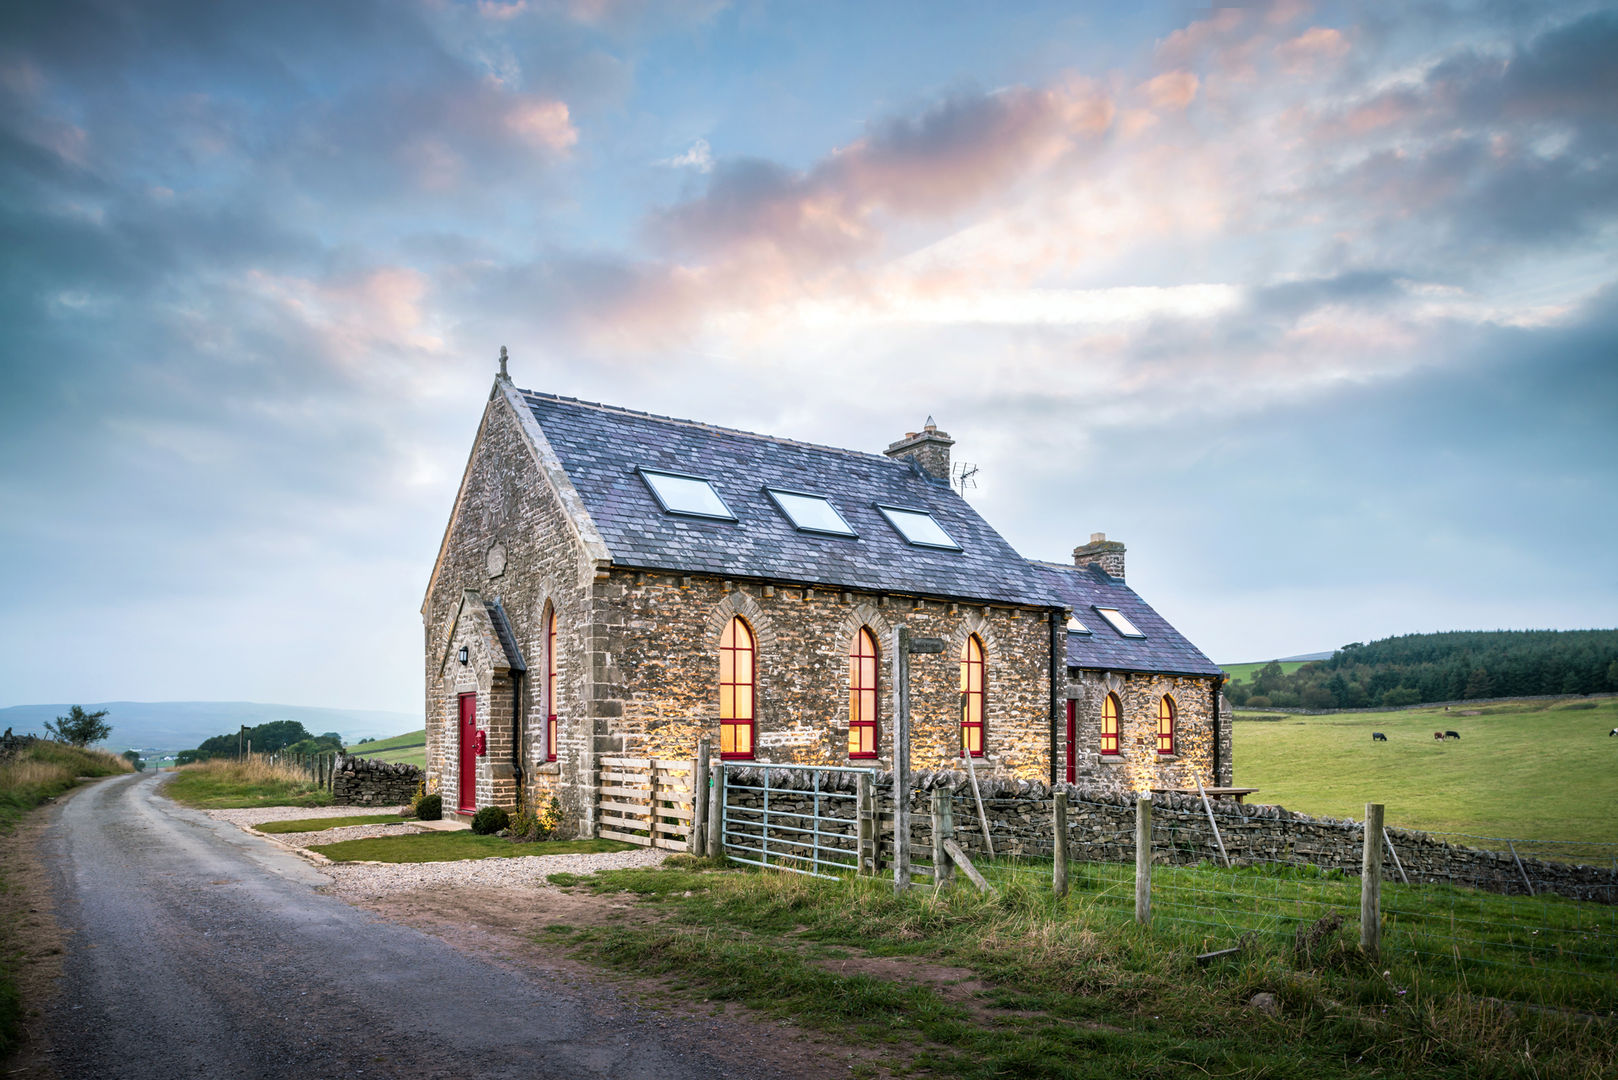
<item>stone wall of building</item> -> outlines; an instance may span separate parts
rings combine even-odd
[[[1140,792],[1155,787],[1229,784],[1231,747],[1228,716],[1219,729],[1219,782],[1214,779],[1214,682],[1211,678],[1096,671],[1070,672],[1065,695],[1075,701],[1075,746],[1098,754],[1102,763],[1123,775],[1123,786]],[[1120,704],[1119,755],[1099,755],[1103,703],[1108,692],[1117,694]],[[1157,753],[1158,705],[1165,695],[1175,703],[1175,754]],[[1065,769],[1067,747],[1064,723],[1060,751]]]
[[[1526,874],[1537,893],[1554,892],[1570,898],[1618,904],[1618,869],[1527,857],[1518,860],[1512,853],[1453,844],[1420,831],[1388,828],[1389,839],[1410,882],[1455,885],[1511,895],[1527,894]],[[1237,866],[1270,863],[1314,866],[1358,877],[1361,865],[1364,826],[1357,821],[1295,814],[1275,805],[1242,805],[1217,799],[1212,805],[1226,852]],[[1133,863],[1135,856],[1135,795],[1110,780],[1117,772],[1105,771],[1082,785],[1058,785],[1069,794],[1069,856],[1076,861]],[[1035,781],[980,776],[980,787],[996,855],[1052,857],[1054,850],[1051,786]],[[1153,797],[1154,862],[1169,865],[1218,864],[1219,855],[1205,807],[1198,797],[1170,794]],[[911,859],[925,863],[931,858],[931,796],[934,788],[950,792],[956,841],[972,856],[984,856],[985,850],[969,779],[962,773],[945,771],[915,775],[911,804]],[[790,789],[810,787],[810,775],[787,768],[770,769],[772,812],[809,812],[810,798],[790,795]],[[825,801],[821,810],[845,820],[842,826],[822,824],[822,831],[854,836],[854,803]],[[892,820],[891,773],[876,773],[877,813]],[[855,773],[821,774],[822,790],[854,791]],[[731,805],[758,811],[763,801],[756,792],[738,792],[728,797]],[[744,770],[736,776],[741,784],[759,784],[762,770]],[[1398,869],[1384,852],[1384,879],[1398,881]],[[891,857],[891,839],[884,835],[881,857]]]
[[[847,764],[849,652],[860,627],[871,628],[880,648],[878,764],[892,765],[892,628],[904,623],[915,636],[944,638],[943,654],[911,656],[912,758],[915,767],[936,768],[960,760],[960,653],[967,636],[976,633],[984,647],[986,670],[986,756],[976,762],[982,770],[1032,778],[1046,775],[1049,765],[1049,627],[1044,611],[881,596],[865,593],[617,570],[596,585],[594,619],[602,646],[596,691],[599,705],[614,712],[614,749],[635,756],[691,758],[702,735],[719,747],[719,643],[726,623],[738,614],[748,622],[756,638],[755,757],[761,761],[808,764]]]
[[[387,762],[339,754],[331,777],[333,804],[341,806],[399,806],[410,802],[425,774],[414,764]]]
[[[497,387],[483,418],[458,505],[424,611],[428,773],[441,788],[447,813],[452,813],[459,790],[458,696],[464,692],[477,692],[477,723],[488,739],[488,754],[479,760],[476,805],[515,805],[519,788],[529,801],[557,795],[569,820],[582,821],[591,814],[598,714],[591,691],[590,665],[595,643],[588,624],[596,566],[523,434],[523,421]],[[485,642],[450,635],[466,589],[476,590],[487,600],[500,600],[528,668],[526,675],[499,676]],[[545,613],[551,604],[557,609],[557,761],[547,763],[545,679],[546,666]],[[456,658],[461,643],[469,643],[469,664],[461,665]]]

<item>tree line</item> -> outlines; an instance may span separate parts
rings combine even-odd
[[[217,735],[204,740],[196,749],[181,751],[177,756],[177,763],[182,765],[219,758],[236,758],[249,750],[253,753],[284,753],[300,755],[310,755],[343,751],[344,745],[340,733],[328,732],[313,736],[299,721],[270,721],[253,727],[243,726],[236,732]]]
[[[1273,661],[1247,680],[1230,682],[1225,694],[1234,706],[1321,709],[1396,706],[1465,699],[1618,692],[1618,630],[1536,631],[1473,631],[1407,635],[1343,646],[1328,659],[1308,663],[1289,674]]]

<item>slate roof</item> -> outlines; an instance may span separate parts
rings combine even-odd
[[[956,599],[1053,606],[1050,589],[1033,568],[946,483],[932,478],[911,462],[873,454],[808,444],[523,390],[524,399],[577,490],[616,566],[769,580]],[[639,474],[637,467],[703,477],[710,481],[738,520],[725,521],[665,513]],[[858,539],[799,532],[763,489],[768,486],[826,496],[858,534]],[[957,552],[908,545],[875,507],[879,503],[928,511],[963,550]]]
[[[1069,667],[1209,676],[1222,675],[1222,671],[1120,579],[1113,578],[1097,566],[1084,567],[1035,561],[1029,563],[1048,591],[1073,610],[1075,617],[1092,632],[1088,635],[1068,633],[1068,661]],[[1122,637],[1094,608],[1098,606],[1116,608],[1146,636],[1139,638]]]

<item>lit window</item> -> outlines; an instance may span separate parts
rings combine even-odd
[[[1100,753],[1107,755],[1116,755],[1120,753],[1119,741],[1120,721],[1120,704],[1116,694],[1108,693],[1103,701],[1100,741]]]
[[[546,660],[546,761],[557,761],[557,671],[556,658],[557,632],[555,608],[547,606],[546,648],[545,652]]]
[[[735,516],[721,498],[710,482],[703,478],[639,469],[640,473],[665,511],[679,514],[735,520]]]
[[[1100,615],[1122,636],[1136,638],[1143,638],[1146,636],[1133,623],[1116,608],[1098,606],[1093,609]]]
[[[1175,754],[1175,705],[1170,697],[1164,696],[1160,701],[1158,724],[1157,749],[1159,754]]]
[[[738,616],[731,619],[723,632],[720,649],[720,725],[722,758],[749,758],[753,757],[754,713],[754,637],[746,622]]]
[[[976,635],[971,635],[963,644],[960,661],[961,721],[963,756],[968,753],[973,757],[984,757],[984,652],[982,644]]]
[[[1066,624],[1066,629],[1068,633],[1088,635],[1092,632],[1074,616],[1070,615]]]
[[[894,507],[877,504],[878,508],[892,525],[908,543],[916,546],[931,547],[952,550],[961,550],[960,546],[949,536],[927,511]]]
[[[826,497],[771,488],[765,489],[797,529],[804,531],[825,533],[852,537],[857,535]]]
[[[853,758],[876,758],[878,751],[878,653],[875,639],[869,629],[862,627],[856,636],[850,654],[848,757]]]

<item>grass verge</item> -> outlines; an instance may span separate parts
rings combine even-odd
[[[897,1069],[974,1080],[1008,1076],[1047,1078],[1204,1076],[1297,1077],[1611,1077],[1618,1066],[1618,1032],[1611,1020],[1517,1007],[1480,997],[1445,972],[1401,960],[1372,964],[1358,952],[1347,928],[1314,935],[1302,949],[1290,938],[1254,939],[1234,958],[1199,967],[1196,947],[1171,927],[1146,929],[1079,892],[1063,898],[1012,882],[991,897],[963,889],[894,895],[890,884],[867,879],[833,882],[789,875],[669,868],[604,872],[576,882],[599,891],[626,891],[660,907],[667,918],[586,930],[567,937],[581,954],[640,974],[668,976],[699,998],[730,1001],[889,1051]],[[908,964],[967,968],[983,982],[980,989],[904,973]],[[1279,1011],[1271,1015],[1249,1004],[1257,993],[1273,994]]]
[[[499,836],[480,835],[465,831],[442,832],[432,831],[405,835],[356,839],[309,847],[335,862],[362,861],[397,863],[437,862],[504,857],[517,857],[626,851],[635,849],[633,845],[609,840],[596,839],[518,843]]]
[[[331,795],[300,769],[254,757],[242,760],[218,759],[181,767],[163,789],[167,796],[185,805],[200,809],[251,808],[266,806],[318,807],[331,805]]]
[[[393,824],[416,820],[396,814],[375,814],[338,817],[302,819],[263,822],[254,826],[255,830],[268,834],[276,834],[325,831],[338,828],[370,825]]]
[[[28,811],[74,787],[81,777],[99,777],[131,772],[132,764],[112,753],[43,740],[34,742],[0,764],[0,832],[10,833]],[[0,929],[0,1061],[9,1057],[17,1048],[25,1005],[17,986],[18,967],[22,955],[15,923]],[[10,883],[0,878],[0,890],[9,891]]]

